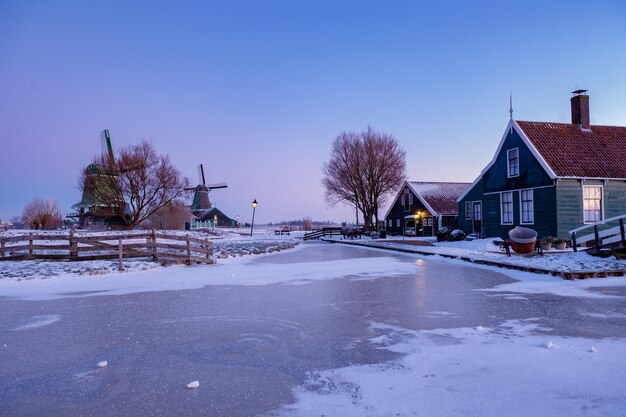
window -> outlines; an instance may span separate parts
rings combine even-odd
[[[388,227],[392,227],[393,225],[393,223],[392,219],[389,219],[388,222]]]
[[[407,187],[404,191],[404,194],[402,198],[402,204],[404,208],[404,211],[407,212],[411,211],[411,206],[413,202],[412,199],[412,195]]]
[[[602,203],[602,186],[583,186],[583,201],[584,223],[591,223],[602,220],[602,214],[603,210]]]
[[[518,148],[514,148],[516,149],[511,149],[507,151],[508,167],[508,177],[515,177],[519,176],[519,153]]]
[[[501,198],[501,224],[513,224],[513,209],[512,196],[512,192],[504,192],[500,194]]]
[[[468,220],[472,220],[472,203],[470,202],[465,202],[465,219]]]
[[[400,219],[397,219],[396,226],[396,227],[400,227]]]
[[[521,190],[520,193],[521,219],[521,224],[534,224],[534,212],[533,189],[530,190]]]

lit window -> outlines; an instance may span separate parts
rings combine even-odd
[[[467,220],[471,220],[472,218],[472,203],[470,202],[466,202],[465,205],[465,219]]]
[[[533,190],[523,190],[520,192],[521,210],[521,224],[534,224],[534,209],[533,194]]]
[[[583,186],[583,200],[584,222],[587,223],[591,223],[602,220],[602,186]]]
[[[513,209],[512,196],[512,192],[502,192],[501,195],[501,224],[513,224]]]
[[[515,177],[519,176],[519,155],[518,148],[514,148],[516,149],[511,149],[507,151],[508,167],[508,177]]]

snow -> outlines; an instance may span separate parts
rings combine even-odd
[[[592,340],[572,337],[546,336],[551,330],[538,325],[532,320],[507,321],[496,327],[479,329],[461,328],[414,331],[373,322],[371,331],[384,333],[369,340],[383,349],[403,354],[399,359],[379,364],[354,366],[309,373],[306,383],[293,389],[296,401],[270,414],[274,416],[296,416],[300,417],[325,415],[358,416],[471,416],[623,415],[626,405],[624,381],[626,364],[623,360],[626,350],[624,340],[610,339]]]
[[[99,368],[103,368],[108,366],[108,362],[106,361],[101,361],[97,363],[97,367]]]
[[[492,242],[498,238],[490,238],[452,242],[437,242],[433,239],[415,238],[405,238],[404,242],[419,241],[428,241],[435,246],[410,246],[410,248],[426,253],[441,254],[478,260],[495,261],[504,264],[565,272],[578,272],[583,271],[587,272],[613,270],[626,270],[626,261],[617,259],[613,256],[606,258],[594,257],[582,251],[576,252],[571,251],[559,252],[544,251],[544,257],[537,254],[521,255],[514,253],[509,257]],[[362,241],[380,248],[402,248],[408,246],[400,242],[394,243],[383,240],[373,240],[364,237]],[[332,239],[340,241],[340,237]],[[397,238],[389,237],[389,241]]]
[[[327,261],[323,259],[292,264],[252,263],[254,258],[231,259],[215,265],[186,266],[179,265],[142,271],[93,275],[88,278],[78,275],[68,274],[45,280],[26,280],[6,279],[0,280],[0,295],[19,299],[39,300],[100,295],[116,295],[150,291],[162,291],[200,288],[207,285],[262,285],[282,283],[294,283],[301,284],[321,280],[328,280],[350,276],[352,280],[372,279],[410,274],[416,271],[417,265],[393,257],[357,258],[334,260]],[[306,245],[300,245],[290,251],[300,251]]]
[[[194,389],[198,388],[200,384],[198,380],[196,380],[187,384],[186,387],[189,389]]]

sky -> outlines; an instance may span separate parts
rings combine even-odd
[[[508,121],[509,95],[513,97],[514,119],[570,122],[570,92],[579,88],[589,89],[591,124],[626,125],[626,3],[619,1],[391,1],[158,1],[108,2],[0,0],[0,220],[20,215],[25,204],[36,198],[54,199],[65,214],[82,197],[76,186],[81,169],[100,151],[100,131],[109,129],[115,150],[147,138],[196,184],[198,163],[203,163],[208,182],[227,182],[229,188],[211,191],[211,201],[228,216],[250,222],[252,200],[258,200],[255,221],[263,223],[311,217],[316,220],[352,221],[354,210],[346,206],[327,207],[321,182],[323,163],[329,159],[330,145],[339,132],[371,128],[393,134],[406,151],[408,178],[419,181],[473,181],[492,157]]]

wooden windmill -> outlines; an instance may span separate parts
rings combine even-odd
[[[209,198],[209,192],[214,189],[224,188],[228,187],[226,183],[220,183],[207,185],[202,164],[200,164],[198,168],[200,184],[193,188],[186,189],[186,191],[194,191],[194,196],[193,201],[190,207],[190,211],[195,215],[199,215],[212,207]]]

